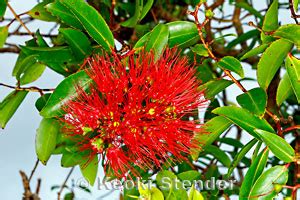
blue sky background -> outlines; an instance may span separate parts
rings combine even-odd
[[[0,130],[0,189],[1,199],[6,200],[22,199],[23,188],[19,171],[22,170],[29,174],[34,166],[36,159],[34,144],[35,138],[35,133],[41,119],[38,112],[35,108],[34,104],[39,95],[38,93],[30,93],[17,111],[4,130]],[[40,193],[42,198],[48,200],[57,199],[56,191],[50,191],[51,186],[61,184],[65,178],[70,169],[60,168],[60,156],[52,156],[46,167],[41,164],[38,167],[32,181],[32,188],[35,188],[37,177],[42,179],[41,189]],[[11,76],[12,70],[16,60],[16,54],[4,54],[0,53],[0,82],[12,85],[15,85],[15,79]],[[62,76],[58,75],[47,68],[43,76],[37,81],[32,84],[41,88],[55,88],[58,83],[62,80]],[[118,199],[119,193],[118,191],[113,192],[109,197],[101,198],[100,196],[105,194],[109,191],[103,190],[98,190],[95,185],[92,189],[92,195],[81,192],[77,192],[78,195],[76,199],[110,199],[108,200]],[[33,0],[19,1],[15,0],[11,0],[9,4],[19,13],[30,10],[37,2]],[[38,22],[36,23],[30,23],[29,27],[33,32],[38,29],[43,33],[47,33],[51,27],[48,23]],[[236,86],[231,86],[228,93],[229,99],[235,103],[235,98],[240,92]],[[10,37],[8,42],[13,43],[24,44],[24,41],[30,39],[30,37]],[[83,180],[78,168],[76,168],[70,179],[69,184],[72,179],[76,182]],[[0,86],[0,101],[12,90]],[[289,18],[289,13],[285,11],[279,16],[284,23],[292,22]],[[254,77],[255,73],[250,66],[245,66],[245,73],[247,77]],[[265,8],[264,1],[258,0],[254,0],[256,9]],[[245,82],[244,84],[248,90],[257,86],[254,82]],[[5,13],[7,17],[13,17],[9,10]],[[103,172],[100,167],[99,173],[99,177],[103,177]],[[225,9],[229,11],[233,8],[228,7]],[[249,138],[243,138],[245,142]],[[13,26],[18,25],[17,21]],[[1,26],[7,23],[0,23]]]

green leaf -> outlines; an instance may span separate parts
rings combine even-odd
[[[82,32],[81,31],[69,28],[62,28],[58,30],[63,34],[63,35],[70,47],[75,56],[80,60],[82,60],[91,54],[92,50],[91,44],[87,36]]]
[[[25,54],[30,55],[36,55],[39,62],[42,62],[46,64],[49,62],[65,62],[75,60],[75,59],[70,49],[67,47],[62,46],[58,47],[32,47],[22,46],[21,49]]]
[[[8,27],[6,26],[2,26],[4,27],[0,27],[0,47],[1,49],[4,45],[8,36]]]
[[[232,146],[236,148],[242,148],[244,147],[243,143],[242,143],[238,140],[234,138],[224,137],[220,137],[222,138],[218,138],[217,141],[223,144],[226,144]]]
[[[295,13],[296,12],[298,11],[298,6],[299,0],[293,0],[293,5]]]
[[[287,40],[295,44],[299,50],[300,46],[300,42],[299,40],[300,34],[300,29],[299,25],[293,24],[289,24],[281,26],[271,35],[278,38],[282,38]]]
[[[270,150],[266,149],[260,153],[255,159],[253,163],[251,165],[246,174],[243,182],[242,183],[239,194],[239,199],[251,199],[248,197],[251,189],[255,182],[262,173],[267,163],[269,151]]]
[[[273,78],[280,67],[286,56],[291,49],[292,48],[292,44],[286,40],[284,39],[279,39],[272,43],[266,50],[262,55],[262,56],[258,63],[257,68],[257,79],[260,86],[265,90],[267,89]]]
[[[264,52],[266,50],[269,45],[270,44],[263,44],[253,49],[250,49],[252,50],[246,52],[240,59],[241,60],[248,59],[246,58],[252,57],[259,54]]]
[[[59,1],[68,8],[76,17],[81,23],[90,36],[100,45],[109,52],[114,46],[114,39],[113,35],[105,21],[99,13],[99,12],[83,0],[61,0]]]
[[[286,61],[286,65],[287,73],[289,77],[290,82],[293,90],[297,98],[299,104],[300,102],[300,60],[296,58],[291,54],[289,54]]]
[[[36,107],[38,111],[41,111],[42,109],[46,104],[46,103],[51,95],[51,93],[47,93],[47,94],[42,95],[44,96],[39,97],[35,103],[35,107]]]
[[[266,171],[260,176],[251,189],[250,193],[249,194],[249,199],[252,199],[256,197],[256,199],[264,200],[269,200],[274,198],[277,194],[274,187],[277,184],[281,185],[285,185],[288,179],[288,170],[286,166],[274,166]]]
[[[273,41],[273,39],[271,36],[267,35],[264,32],[269,32],[275,31],[278,27],[279,26],[278,17],[279,16],[278,11],[278,0],[274,0],[273,2],[266,13],[266,15],[265,15],[262,28],[263,32],[261,32],[261,38],[264,44]]]
[[[147,33],[137,41],[133,48],[134,49],[138,49],[144,46],[145,46],[145,45],[149,40],[149,38],[151,34],[151,32],[149,32]]]
[[[204,198],[201,193],[197,190],[195,188],[193,184],[192,187],[189,192],[189,196],[188,200],[204,200]]]
[[[55,148],[56,144],[56,139],[58,134],[60,130],[60,127],[59,122],[53,119],[46,119],[44,118],[41,122],[38,129],[37,130],[35,143],[35,147],[38,158],[45,166]]]
[[[191,47],[191,50],[195,53],[200,56],[208,57],[209,56],[208,51],[204,46],[203,44],[197,44],[193,47]]]
[[[206,122],[203,126],[203,130],[210,134],[196,133],[195,134],[195,138],[200,144],[200,145],[202,149],[205,145],[209,145],[213,143],[226,129],[228,129],[231,124],[231,122],[225,118],[220,116],[217,116]],[[200,152],[203,150],[198,148],[196,149],[191,149],[191,155],[193,159],[193,160],[197,160]]]
[[[6,11],[7,5],[7,0],[0,0],[0,21],[2,19]]]
[[[278,16],[278,0],[274,0],[270,7],[269,8],[265,16],[262,28],[263,32],[264,31],[270,32],[275,30],[279,27]]]
[[[256,88],[249,90],[249,91],[238,96],[237,97],[237,101],[241,107],[242,107],[259,116],[263,116],[263,113],[264,115],[267,104],[267,95],[265,91],[261,88]]]
[[[281,80],[280,80],[277,91],[276,96],[276,101],[278,106],[280,106],[287,98],[293,94],[293,91],[290,80],[288,73],[285,73],[285,74]]]
[[[235,58],[231,56],[226,56],[224,57],[217,63],[220,68],[227,70],[229,70],[236,73],[237,74],[241,77],[243,78],[244,76],[244,72],[241,64],[240,61]]]
[[[141,14],[140,19],[141,20],[145,17],[150,10],[154,2],[154,0],[147,0],[146,4],[145,5],[142,10]]]
[[[199,180],[201,177],[201,173],[195,170],[188,170],[190,171],[186,171],[181,173],[177,175],[179,179],[183,181],[184,180],[192,181],[197,180]]]
[[[98,168],[98,157],[96,156],[91,160],[87,162],[89,163],[84,163],[80,165],[80,169],[82,174],[84,178],[88,181],[89,185],[93,186],[95,182],[97,176]]]
[[[23,85],[34,82],[35,81],[42,75],[46,68],[46,65],[45,65],[41,63],[37,62],[32,65],[26,68],[23,72],[23,73],[20,78],[20,85]]]
[[[265,119],[261,119],[258,117],[250,113],[248,110],[234,106],[224,106],[213,110],[213,113],[220,115],[225,117],[231,121],[235,124],[239,126],[253,136],[260,140],[260,138],[255,131],[257,128],[271,132],[275,132],[271,126]]]
[[[259,31],[255,29],[256,30],[251,30],[241,35],[235,39],[228,43],[228,46],[227,44],[226,49],[230,49],[241,43],[246,41],[252,38],[256,38],[258,37],[260,32]]]
[[[158,186],[166,186],[166,183],[169,183],[175,180],[176,178],[177,180],[177,176],[172,172],[167,170],[163,170],[161,171],[157,174],[156,179]],[[166,180],[163,179],[165,178]]]
[[[43,117],[49,118],[57,116],[63,114],[62,107],[64,104],[78,96],[75,85],[76,86],[81,87],[83,89],[87,89],[90,85],[92,83],[92,79],[84,72],[86,71],[81,71],[72,75],[71,75],[63,80],[57,87],[51,96],[46,105],[42,110],[40,113]]]
[[[51,3],[46,6],[47,11],[48,11],[54,16],[58,17],[60,21],[72,27],[82,30],[84,30],[83,26],[82,25],[78,19],[72,14],[74,13],[69,12],[68,8],[58,1],[56,0],[55,2]]]
[[[216,80],[212,80],[204,84],[199,87],[199,90],[204,91],[204,94],[207,99],[212,99],[218,94],[224,90],[226,88],[232,84],[234,82],[224,79],[214,79]]]
[[[139,22],[141,14],[142,14],[143,6],[143,0],[136,0],[135,3],[135,11],[133,16],[127,20],[119,24],[125,27],[131,27],[131,28],[135,27],[135,25]]]
[[[25,98],[28,93],[28,91],[13,91],[6,97],[4,99],[0,104],[0,124],[2,129],[4,129],[7,123],[11,118]]]
[[[61,166],[66,168],[70,167],[74,167],[75,165],[79,165],[86,162],[86,157],[84,157],[84,155],[77,152],[63,152],[63,154],[61,160]]]
[[[293,148],[291,147],[289,143],[279,136],[273,133],[271,133],[267,131],[256,129],[255,132],[261,137],[263,141],[269,148],[276,157],[285,162],[293,162],[295,159],[295,152]]]
[[[200,38],[199,38],[197,26],[192,22],[184,21],[176,21],[165,24],[168,26],[169,30],[169,46],[172,47],[177,46],[181,48],[184,48],[189,47],[195,44],[199,41]]]
[[[228,167],[230,167],[231,163],[231,161],[228,155],[222,150],[218,147],[213,145],[206,145],[205,150],[204,148],[205,152],[205,153],[210,154],[216,159],[220,162],[225,166]]]
[[[229,178],[233,171],[238,165],[245,156],[257,142],[257,140],[255,139],[253,139],[245,145],[236,155],[233,160],[233,161],[228,169],[228,171],[226,177],[227,178]]]
[[[48,3],[46,2],[43,2],[39,3],[32,8],[28,13],[32,18],[44,21],[57,21],[57,18],[51,15],[51,13],[47,11],[45,7]]]
[[[167,26],[163,24],[158,24],[152,31],[150,37],[145,48],[146,51],[154,50],[156,56],[154,57],[158,58],[166,46],[168,42],[169,33],[168,28]]]
[[[162,192],[158,189],[154,187],[152,187],[150,193],[151,191],[151,200],[164,200],[164,197]]]

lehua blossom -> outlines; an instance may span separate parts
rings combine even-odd
[[[177,49],[166,49],[159,58],[155,59],[154,53],[141,51],[139,54],[131,55],[124,59],[115,53],[110,55],[98,56],[89,59],[87,73],[94,82],[87,92],[78,87],[78,97],[68,102],[64,108],[66,113],[63,119],[72,135],[80,135],[79,149],[89,151],[94,155],[101,155],[104,165],[104,169],[107,176],[113,176],[119,178],[123,178],[131,174],[139,176],[138,168],[144,170],[160,169],[165,162],[180,162],[186,160],[192,148],[197,148],[200,144],[194,139],[194,134],[202,130],[199,121],[188,118],[198,112],[199,107],[206,105],[206,101],[203,97],[203,91],[198,90],[200,83],[195,76],[196,70],[188,64],[188,60],[185,56],[181,56]]]

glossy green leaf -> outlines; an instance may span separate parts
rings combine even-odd
[[[35,144],[36,153],[39,159],[45,166],[55,148],[56,144],[56,139],[58,134],[60,130],[60,127],[59,122],[53,119],[46,119],[44,118],[40,123],[39,127],[37,130]]]
[[[62,33],[67,42],[75,56],[80,60],[82,60],[91,54],[92,50],[91,44],[87,36],[82,32],[81,31],[69,28],[61,28],[59,31]]]
[[[119,24],[125,27],[131,27],[131,28],[133,27],[139,22],[141,14],[142,14],[143,6],[143,0],[135,0],[135,11],[133,16],[127,20]]]
[[[204,151],[205,149],[205,153],[210,154],[216,159],[224,165],[224,166],[229,167],[230,167],[231,163],[231,161],[228,155],[222,150],[218,147],[213,145],[206,145]]]
[[[255,182],[263,172],[265,167],[267,163],[269,151],[270,150],[266,149],[260,153],[255,159],[254,161],[249,168],[244,178],[244,180],[242,183],[239,194],[239,199],[245,200],[250,199],[249,196],[250,191]]]
[[[257,79],[260,86],[265,90],[267,89],[273,78],[283,62],[288,53],[291,49],[292,48],[292,44],[286,40],[284,39],[279,39],[272,43],[266,50],[262,55],[262,56],[258,63],[257,68]]]
[[[286,65],[287,73],[289,77],[290,82],[293,90],[298,100],[298,103],[300,103],[300,60],[296,58],[291,54],[289,54],[286,61]]]
[[[184,21],[175,21],[165,24],[168,26],[169,30],[169,46],[172,47],[177,46],[181,48],[183,48],[191,46],[197,43],[197,40],[198,42],[200,38],[199,38],[197,26],[192,22]]]
[[[191,50],[195,53],[200,56],[208,57],[209,53],[208,55],[208,50],[205,48],[203,44],[197,44],[193,47],[191,47]]]
[[[0,104],[0,124],[2,129],[4,129],[7,123],[11,118],[25,98],[28,93],[28,91],[13,91],[6,97],[4,99]]]
[[[6,26],[2,26],[4,27],[0,27],[0,47],[1,49],[4,45],[8,36],[8,27]]]
[[[256,129],[255,132],[261,137],[263,141],[269,148],[276,157],[285,162],[293,162],[295,159],[295,152],[288,142],[276,134],[272,133],[271,133],[267,131]]]
[[[151,34],[146,46],[145,50],[147,51],[154,50],[156,57],[157,58],[158,58],[166,46],[168,42],[169,33],[168,28],[167,26],[163,24],[159,24],[152,30]]]
[[[251,30],[241,35],[235,39],[228,43],[228,46],[227,44],[226,49],[230,49],[243,42],[247,42],[246,41],[252,38],[258,37],[260,33],[259,31],[255,29],[256,30]]]
[[[272,36],[268,35],[267,36],[264,32],[268,32],[270,32],[274,31],[279,27],[278,16],[278,0],[274,0],[273,2],[266,13],[264,19],[262,28],[263,32],[262,31],[261,34],[261,39],[264,44],[271,42],[274,40]]]
[[[255,139],[253,139],[245,145],[236,155],[233,160],[233,161],[228,169],[228,171],[226,177],[229,178],[233,171],[238,165],[245,156],[257,142],[257,140]]]
[[[220,115],[225,117],[231,121],[235,124],[239,126],[253,136],[260,140],[260,138],[255,131],[255,129],[260,129],[265,130],[270,132],[274,132],[273,128],[271,126],[265,119],[261,119],[258,117],[250,113],[248,110],[234,106],[224,106],[213,110],[213,113]]]
[[[91,6],[83,0],[61,0],[59,1],[68,8],[76,17],[82,24],[85,29],[92,38],[105,49],[109,52],[114,46],[114,39],[113,35],[105,21],[96,9]]]
[[[251,189],[250,193],[249,194],[249,199],[252,199],[256,197],[256,199],[265,200],[269,200],[274,198],[277,194],[275,190],[275,185],[277,184],[281,185],[285,185],[288,179],[288,170],[286,166],[276,166],[269,169],[262,174],[257,180]]]
[[[242,148],[244,147],[243,143],[242,143],[238,140],[234,138],[224,137],[220,137],[222,138],[219,138],[216,140],[222,144],[226,144],[232,146],[236,148]]]
[[[282,38],[287,40],[295,44],[299,50],[300,46],[300,42],[299,40],[300,34],[300,29],[299,25],[293,24],[289,24],[281,26],[271,35],[278,38]]]
[[[205,145],[209,145],[213,143],[224,131],[228,129],[231,124],[231,122],[225,118],[220,116],[217,116],[206,122],[202,128],[209,134],[198,133],[200,134],[195,133],[195,138],[199,143],[201,147],[201,149],[197,148],[198,149],[191,149],[191,155],[193,159],[193,160],[197,160],[200,152]]]
[[[223,57],[220,61],[217,62],[218,66],[224,70],[229,70],[236,73],[237,74],[241,77],[243,78],[244,76],[244,72],[241,64],[240,61],[235,58],[231,56],[227,56]]]
[[[246,52],[240,59],[241,60],[243,60],[254,56],[264,52],[266,50],[269,45],[270,44],[263,44],[259,46]]]
[[[293,91],[290,80],[288,73],[286,73],[280,81],[278,87],[276,95],[276,101],[278,106],[280,106],[287,98],[293,94]]]
[[[199,89],[200,90],[204,91],[205,97],[208,99],[212,99],[218,94],[224,90],[226,88],[232,84],[234,82],[224,79],[216,79],[211,81],[210,81],[200,86]]]
[[[48,3],[46,2],[41,2],[37,4],[27,13],[32,17],[32,18],[44,21],[55,21],[58,19],[52,15],[51,14],[51,13],[47,11],[45,7]]]
[[[7,0],[0,0],[0,21],[2,19],[6,11],[7,5]]]
[[[151,190],[151,200],[164,200],[164,197],[162,192],[158,189],[154,187],[152,187]]]
[[[48,11],[53,15],[57,17],[62,22],[72,27],[80,29],[80,30],[84,30],[84,29],[82,25],[78,19],[72,14],[74,13],[69,12],[68,8],[58,1],[54,1],[56,2],[51,3],[46,6],[47,11]]]
[[[98,162],[99,164],[98,157],[96,156],[90,161],[87,162],[89,163],[84,163],[80,165],[80,169],[82,174],[84,178],[88,181],[89,185],[93,186],[95,182],[97,176],[98,168]]]
[[[263,113],[264,115],[267,104],[267,95],[265,91],[261,88],[256,88],[249,90],[249,91],[238,96],[237,97],[237,101],[241,107],[242,107],[259,116],[263,116]]]
[[[76,85],[81,88],[84,89],[88,88],[92,82],[92,79],[84,72],[86,71],[81,71],[68,77],[61,82],[57,87],[51,96],[46,105],[42,110],[40,113],[43,117],[49,118],[57,116],[63,114],[63,111],[61,110],[63,105],[69,101],[77,97],[78,94],[76,90]]]

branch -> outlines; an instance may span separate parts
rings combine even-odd
[[[300,18],[300,15],[298,15],[295,13],[294,4],[294,0],[289,0],[289,8],[292,16],[291,16],[295,21],[296,24],[300,24],[299,23],[297,19],[298,18]]]
[[[48,92],[56,90],[54,89],[42,89],[34,86],[30,87],[27,87],[13,86],[2,83],[0,83],[0,86],[3,86],[9,88],[14,89],[18,91],[23,91],[38,92],[42,95],[43,95],[43,92]]]
[[[66,184],[72,173],[74,169],[74,167],[72,167],[66,178],[61,186],[60,191],[58,193],[58,200],[60,200],[60,197],[63,190],[66,185]]]

